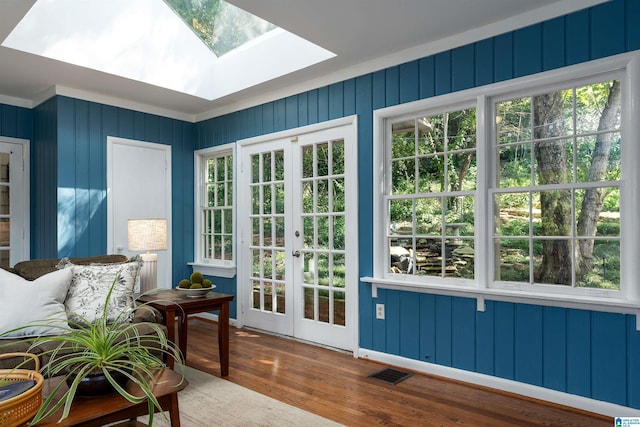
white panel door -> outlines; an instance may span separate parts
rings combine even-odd
[[[357,168],[355,123],[299,129],[300,134],[240,144],[238,159],[240,163],[238,222],[240,233],[238,284],[242,324],[342,349],[355,350],[357,346],[357,287],[358,283],[357,218]]]
[[[127,219],[167,218],[167,251],[157,251],[158,287],[171,289],[171,166],[171,147],[166,145],[108,137],[107,144],[107,183],[108,191],[107,198],[108,220],[107,231],[108,235],[107,244],[107,253],[120,253],[130,257],[138,253],[129,251],[127,237]]]

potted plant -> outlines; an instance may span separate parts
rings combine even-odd
[[[68,417],[74,398],[79,395],[84,383],[93,377],[98,377],[109,384],[111,388],[132,403],[139,403],[147,401],[149,410],[149,425],[152,425],[154,409],[162,410],[160,404],[153,394],[154,372],[166,366],[163,360],[163,356],[174,358],[180,367],[182,361],[180,352],[174,343],[167,340],[165,332],[159,324],[149,322],[133,323],[129,321],[134,311],[143,308],[144,304],[120,313],[114,321],[107,322],[108,305],[118,278],[117,276],[108,292],[102,312],[97,321],[89,322],[81,316],[73,315],[81,321],[69,321],[67,326],[53,325],[61,333],[54,335],[37,337],[32,340],[31,349],[49,343],[54,344],[52,349],[41,353],[41,356],[48,356],[48,360],[43,366],[41,370],[46,377],[65,375],[65,381],[61,381],[53,388],[30,423],[35,424],[50,416],[60,408],[64,406],[61,419]],[[141,397],[130,393],[125,386],[127,381],[133,382],[144,393]],[[142,324],[151,328],[152,333],[140,334],[139,329]],[[57,393],[66,383],[68,388],[61,397],[56,398]],[[51,322],[43,321],[48,326],[52,326]]]

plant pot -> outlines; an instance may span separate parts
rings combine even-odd
[[[78,385],[75,395],[81,397],[86,397],[99,396],[111,393],[115,391],[113,386],[102,372],[98,372],[89,375],[82,379]],[[123,386],[128,382],[128,378],[125,374],[115,371],[110,373],[119,385]],[[68,386],[72,384],[75,377],[76,376],[72,375],[67,377],[66,381]]]

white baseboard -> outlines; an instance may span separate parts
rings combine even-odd
[[[529,397],[546,401],[612,417],[636,417],[640,416],[640,410],[611,403],[553,390],[520,382],[444,366],[415,360],[361,348],[357,351],[359,357],[428,374],[431,374],[482,386],[488,387]]]

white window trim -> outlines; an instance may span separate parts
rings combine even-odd
[[[13,144],[20,145],[22,149],[21,167],[13,166],[12,174],[19,175],[21,190],[11,192],[11,201],[12,207],[16,207],[17,213],[11,214],[10,259],[10,265],[12,266],[21,261],[28,260],[30,256],[30,196],[31,192],[30,185],[30,140],[3,136],[0,136],[0,143]]]
[[[636,326],[640,330],[640,249],[639,242],[640,226],[635,219],[640,209],[640,197],[634,197],[634,191],[640,187],[640,144],[628,142],[640,140],[640,101],[640,53],[627,53],[599,60],[480,87],[377,110],[373,114],[374,151],[373,155],[374,175],[373,195],[374,269],[372,277],[361,277],[362,282],[372,283],[372,297],[377,297],[377,288],[394,289],[476,298],[478,310],[483,311],[485,299],[621,313],[636,314]],[[477,147],[478,164],[487,164],[486,157],[491,149],[486,138],[490,138],[494,127],[491,122],[491,99],[537,87],[558,85],[564,87],[576,80],[596,77],[600,74],[608,74],[617,72],[624,72],[622,132],[623,144],[621,191],[625,196],[621,208],[621,229],[625,231],[621,239],[621,290],[613,292],[595,289],[586,290],[582,295],[561,293],[550,286],[538,286],[536,291],[522,290],[515,286],[492,286],[488,261],[492,255],[489,219],[484,211],[478,217],[478,224],[485,225],[476,229],[476,279],[459,283],[442,280],[419,281],[412,277],[397,277],[386,274],[384,258],[386,254],[385,223],[386,211],[384,200],[384,169],[386,154],[387,123],[395,118],[472,101],[476,102],[478,130],[492,129],[478,132]],[[485,201],[488,194],[488,168],[479,168],[477,198]]]
[[[235,277],[236,273],[236,251],[237,243],[236,224],[237,220],[236,209],[236,143],[229,143],[223,145],[197,150],[194,153],[194,253],[195,261],[188,263],[193,269],[198,271],[205,275],[218,277],[231,278]],[[212,156],[218,155],[231,152],[233,159],[233,196],[232,200],[233,206],[233,224],[232,231],[234,240],[233,261],[206,260],[201,257],[200,238],[203,231],[202,229],[201,212],[204,194],[203,190],[205,183],[203,177],[203,160]]]

